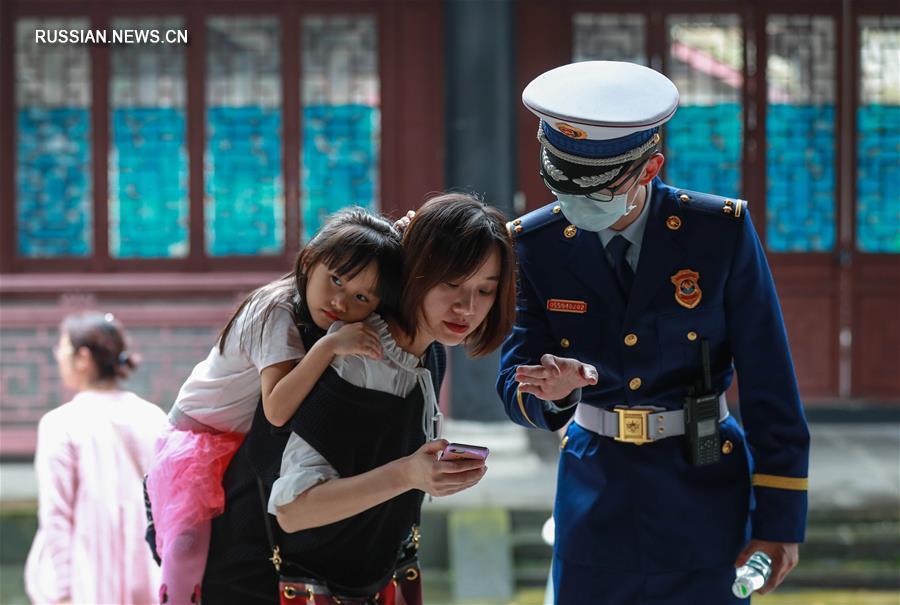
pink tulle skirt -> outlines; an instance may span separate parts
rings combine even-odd
[[[211,433],[180,430],[171,427],[158,441],[156,455],[147,477],[147,487],[156,533],[157,550],[162,554],[165,546],[172,538],[221,514],[224,509],[224,492],[222,481],[226,468],[246,436],[240,433]]]

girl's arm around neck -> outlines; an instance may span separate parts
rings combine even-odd
[[[435,496],[449,495],[475,485],[483,476],[487,468],[482,460],[437,461],[437,455],[449,442],[441,439],[426,443],[412,454],[356,476],[329,480],[306,490],[289,503],[277,508],[277,519],[281,528],[289,533],[333,523],[358,514],[412,489],[417,489]]]
[[[334,357],[333,340],[326,336],[317,341],[295,366],[292,360],[265,367],[260,374],[263,409],[266,418],[272,425],[280,427],[288,422],[309,394]]]
[[[335,356],[357,354],[376,359],[383,358],[383,350],[376,330],[362,322],[356,322],[343,325],[319,339],[295,367],[292,362],[284,362],[267,367],[261,372],[263,408],[267,421],[276,426],[282,426],[288,422],[313,388]]]

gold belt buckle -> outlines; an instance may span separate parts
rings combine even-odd
[[[650,409],[637,409],[620,406],[616,406],[613,411],[618,414],[618,422],[619,426],[618,435],[614,439],[617,441],[640,445],[653,442],[649,437],[649,414],[654,411]]]

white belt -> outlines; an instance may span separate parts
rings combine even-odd
[[[584,428],[600,435],[639,445],[656,441],[685,433],[683,410],[665,411],[665,408],[649,405],[628,407],[624,406],[617,406],[611,411],[582,403],[578,403],[573,420]],[[729,415],[725,393],[719,395],[719,422],[724,421]]]

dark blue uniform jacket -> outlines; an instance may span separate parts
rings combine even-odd
[[[655,573],[730,565],[748,538],[801,543],[805,531],[809,436],[799,396],[785,330],[770,270],[744,201],[676,189],[655,178],[635,281],[626,304],[597,234],[571,227],[555,203],[545,206],[507,225],[515,238],[519,264],[519,290],[515,328],[503,346],[497,387],[510,419],[526,427],[557,430],[571,418],[575,408],[559,412],[547,411],[540,398],[519,392],[514,377],[516,366],[537,363],[544,352],[577,359],[598,368],[598,385],[583,389],[582,404],[610,409],[616,405],[651,404],[679,410],[689,387],[701,377],[700,341],[710,342],[713,389],[723,393],[738,375],[741,427],[732,415],[720,425],[724,452],[719,463],[703,467],[690,466],[684,453],[684,437],[674,437],[639,446],[602,437],[575,424],[569,428],[562,452],[555,513],[557,524],[555,556],[583,564]]]

